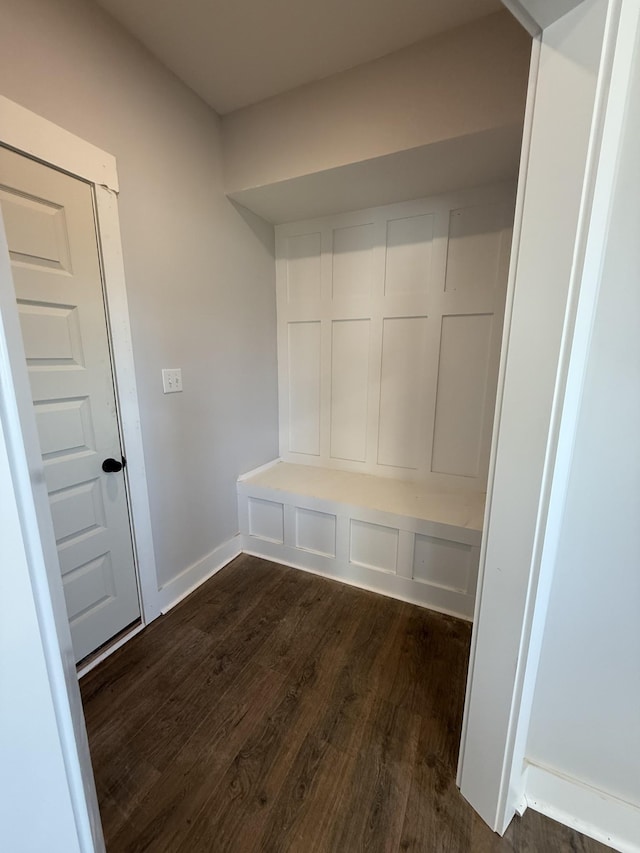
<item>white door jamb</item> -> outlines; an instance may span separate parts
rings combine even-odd
[[[621,131],[640,16],[640,0],[609,0],[606,25],[572,262],[570,283],[554,392],[552,412],[535,521],[535,536],[531,566],[513,582],[526,585],[526,604],[522,622],[504,646],[504,659],[513,663],[508,709],[486,721],[483,732],[490,728],[502,746],[499,779],[491,780],[498,791],[492,828],[502,835],[516,812],[521,814],[526,807],[526,740],[554,566],[558,532],[562,514],[591,329],[596,305],[602,259],[605,247],[610,203],[613,190]],[[525,177],[530,130],[527,125],[533,118],[535,79],[531,76],[516,218],[512,275],[516,275],[518,236],[518,211],[525,188]],[[482,685],[474,683],[474,661],[476,650],[473,646],[471,660],[457,784],[462,780],[468,734],[467,721],[469,699],[472,689],[482,692]],[[484,553],[481,557],[479,586],[475,622],[483,605],[481,592]],[[492,472],[490,471],[485,530],[491,513]],[[500,430],[500,409],[498,401],[494,442]],[[505,384],[501,365],[498,400]],[[505,326],[505,340],[508,344],[508,322]],[[473,792],[466,791],[467,795],[473,805]],[[507,309],[513,284],[510,280]]]

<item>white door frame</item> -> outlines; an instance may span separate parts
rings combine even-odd
[[[113,363],[118,418],[122,442],[127,462],[125,474],[132,529],[133,547],[140,598],[142,626],[159,616],[161,606],[159,596],[135,374],[117,203],[119,188],[115,157],[4,97],[0,96],[0,143],[90,183],[93,189],[97,232],[102,268],[108,330]],[[80,671],[81,676],[106,655],[101,655]],[[121,642],[109,647],[105,654],[112,652]],[[124,636],[122,643],[141,627]]]
[[[527,808],[527,784],[526,743],[569,474],[592,326],[595,314],[619,149],[636,43],[640,25],[640,0],[608,0],[607,18],[586,163],[559,361],[553,391],[553,403],[544,464],[536,474],[541,483],[535,516],[527,520],[536,529],[531,564],[503,567],[512,574],[512,589],[517,587],[526,603],[522,619],[505,630],[497,624],[492,636],[476,637],[480,613],[489,603],[482,594],[488,529],[491,524],[492,490],[496,451],[500,430],[500,406],[505,384],[505,365],[501,364],[481,563],[458,777],[464,795],[496,832],[504,833],[515,813]],[[518,279],[518,248],[536,92],[536,63],[541,38],[537,35],[530,79],[507,306],[503,359],[509,361],[509,308]],[[499,769],[465,782],[465,753],[481,754],[492,749],[500,758]],[[470,704],[475,696],[477,704],[491,709],[469,735]],[[496,697],[486,670],[488,662],[504,689],[502,697]],[[493,529],[494,538],[508,538],[511,531]],[[477,666],[479,657],[483,657],[483,666]]]

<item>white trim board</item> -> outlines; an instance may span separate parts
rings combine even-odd
[[[537,36],[541,31],[580,4],[584,0],[502,0],[503,4],[532,36]]]
[[[440,606],[427,594],[423,597],[407,584],[393,585],[383,579],[376,583],[369,579],[349,577],[345,573],[337,574],[322,564],[322,560],[316,555],[309,553],[303,555],[297,550],[266,542],[257,542],[252,537],[242,536],[242,553],[286,566],[293,569],[306,572],[359,589],[425,608],[449,616],[470,621],[469,616],[462,614],[456,609]]]
[[[127,463],[125,472],[128,488],[127,493],[132,521],[133,543],[138,575],[142,619],[145,624],[156,618],[160,613],[158,585],[140,418],[120,231],[116,193],[107,187],[95,185],[94,189],[98,230],[102,262],[106,312],[111,346],[115,387],[122,445]]]
[[[527,805],[535,810],[623,853],[640,853],[640,808],[636,805],[626,802],[551,769],[529,762],[525,770],[526,789],[525,794]]]
[[[186,568],[177,576],[160,588],[159,595],[159,604],[162,615],[166,613],[201,585],[242,553],[240,534],[236,534],[199,560]]]
[[[160,589],[158,596],[160,615],[164,615],[243,552],[240,547],[241,537],[237,534],[219,546],[207,555],[189,566]],[[92,670],[139,633],[146,627],[144,622],[134,627],[118,640],[107,647],[102,653],[78,670],[77,674],[79,681]]]
[[[598,157],[616,157],[616,142],[606,125],[615,125],[615,104],[626,97],[628,86],[623,80],[615,93],[609,86],[610,63],[617,40],[618,0],[608,0],[606,31],[595,42],[594,21],[582,17],[577,9],[544,34],[535,48],[528,97],[518,209],[524,211],[516,226],[509,290],[515,290],[514,311],[505,327],[504,367],[501,377],[483,549],[479,601],[475,622],[458,780],[463,794],[490,826],[502,834],[522,801],[524,748],[540,639],[544,626],[549,566],[543,556],[546,533],[554,528],[561,508],[552,499],[561,419],[570,418],[575,401],[566,392],[567,365],[576,336],[576,309],[584,267],[584,239],[593,211],[593,186],[597,176],[605,181],[596,205],[607,204],[606,169],[599,175]],[[535,351],[528,349],[522,325],[536,323],[535,313],[542,310],[562,318],[562,328],[543,351],[547,362],[541,366],[539,339]],[[520,391],[534,363],[537,367],[528,404],[536,400],[536,416],[548,409],[548,426],[536,436],[515,441],[530,421]],[[599,62],[602,40],[607,42],[597,78],[576,77],[577,64],[563,61],[563,50],[572,39],[588,50],[591,63]],[[534,250],[544,235],[545,210],[552,209],[560,192],[567,211],[564,233],[555,220],[546,242],[556,239],[548,254]],[[553,170],[552,146],[569,146],[562,174]],[[565,123],[568,91],[576,93],[570,125]],[[574,153],[588,147],[590,153],[583,163]],[[509,489],[509,482],[518,476],[518,492]],[[600,135],[605,110],[605,145]],[[635,28],[621,37],[633,41]],[[554,282],[554,290],[545,292],[544,285]],[[639,0],[621,0],[631,8]],[[623,48],[620,61],[624,64],[627,52]],[[526,458],[519,450],[527,447]]]
[[[276,226],[276,258],[280,456],[287,462],[426,483],[435,491],[484,491],[486,487],[513,216],[514,188],[512,182]]]
[[[113,156],[5,97],[0,95],[0,141],[5,145],[99,186],[104,186],[116,192],[119,188],[116,161]]]
[[[587,162],[585,186],[575,249],[566,322],[567,333],[559,364],[553,427],[556,443],[552,476],[547,484],[548,508],[544,535],[539,544],[539,573],[534,612],[531,617],[529,644],[520,700],[520,716],[514,736],[514,764],[508,787],[511,792],[525,792],[527,776],[522,771],[539,663],[568,486],[592,331],[599,293],[603,259],[608,237],[610,212],[626,109],[628,87],[640,17],[640,0],[611,0],[603,42],[603,54],[595,101],[594,118]]]

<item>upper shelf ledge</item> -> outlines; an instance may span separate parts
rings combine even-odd
[[[272,223],[279,224],[424,197],[450,191],[512,179],[517,176],[520,152],[522,128],[520,124],[512,124],[403,151],[256,187],[228,192],[228,197]]]

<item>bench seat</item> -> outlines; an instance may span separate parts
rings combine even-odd
[[[277,461],[241,477],[238,482],[238,503],[243,551],[330,577],[347,583],[468,619],[472,619],[486,494],[473,492],[433,492],[426,484],[325,468]]]

